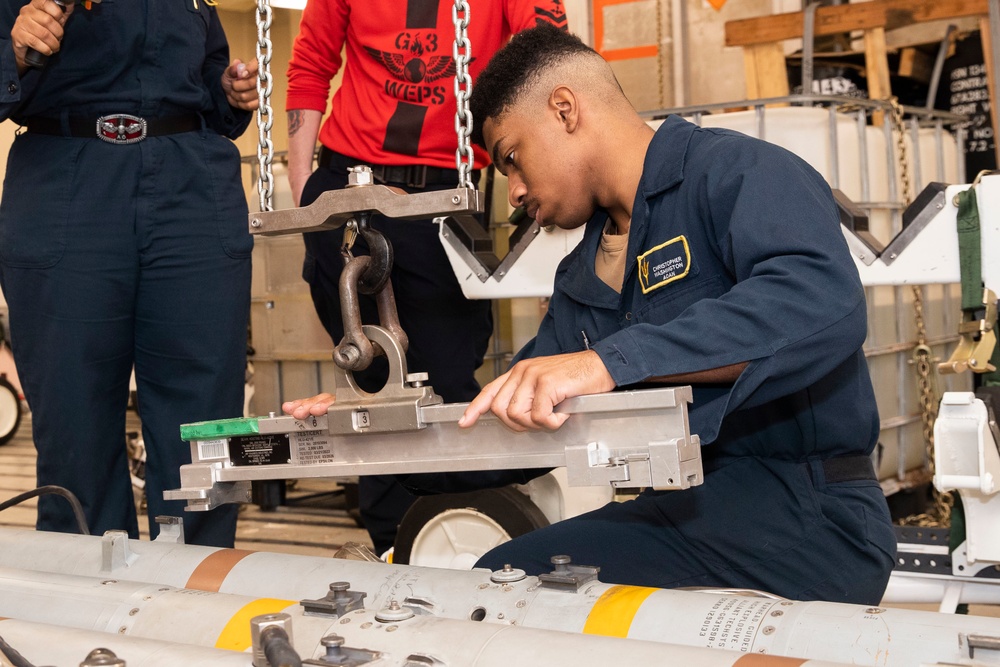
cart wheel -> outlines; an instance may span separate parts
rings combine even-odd
[[[471,569],[481,556],[494,547],[513,538],[550,524],[541,510],[523,493],[511,486],[459,494],[447,494],[419,497],[404,516],[398,530],[392,559],[393,563],[460,569]]]
[[[17,392],[4,375],[0,375],[0,445],[5,444],[13,438],[17,431],[21,421],[22,415],[21,403]]]

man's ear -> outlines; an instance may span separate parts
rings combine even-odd
[[[579,104],[577,96],[572,89],[565,85],[559,85],[551,92],[549,103],[550,110],[556,114],[560,123],[569,134],[577,130],[579,122]]]

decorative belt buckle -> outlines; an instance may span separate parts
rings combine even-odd
[[[96,131],[97,137],[106,142],[119,145],[138,143],[146,138],[147,132],[147,121],[143,118],[127,114],[112,114],[98,118],[96,124]]]

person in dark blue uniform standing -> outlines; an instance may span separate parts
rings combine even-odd
[[[862,345],[866,335],[866,308],[862,286],[841,231],[837,209],[827,183],[802,160],[781,148],[731,131],[701,128],[670,116],[655,133],[629,106],[606,61],[574,37],[540,27],[517,35],[482,72],[471,99],[478,137],[508,178],[511,204],[524,206],[539,223],[569,228],[587,224],[583,241],[560,265],[550,306],[537,335],[508,372],[483,389],[459,423],[465,427],[490,410],[514,430],[558,428],[566,418],[552,408],[567,397],[653,383],[693,384],[690,426],[704,445],[705,484],[680,492],[644,492],[635,500],[614,504],[514,539],[486,554],[476,566],[497,569],[508,563],[534,574],[551,570],[549,556],[568,553],[576,563],[601,566],[601,580],[658,587],[719,586],[763,589],[786,597],[872,604],[880,600],[895,560],[895,544],[887,506],[869,459],[880,427]]]
[[[121,528],[138,537],[138,525],[128,471],[124,435],[130,373],[134,364],[147,458],[145,477],[151,536],[157,535],[156,515],[182,516],[183,502],[164,502],[163,490],[179,487],[179,466],[190,461],[189,446],[179,439],[179,424],[242,414],[252,241],[247,231],[247,207],[241,181],[239,152],[230,139],[243,133],[257,104],[254,63],[229,62],[228,45],[214,5],[204,0],[110,0],[63,9],[51,0],[8,0],[0,5],[0,115],[25,127],[11,147],[0,207],[0,281],[10,308],[11,344],[33,419],[39,485],[55,484],[70,489],[81,501],[92,533]],[[197,544],[233,546],[237,506],[230,505],[208,513],[184,513],[186,541]],[[76,532],[68,503],[47,495],[39,500],[38,529]],[[25,60],[29,47],[49,57],[44,67],[31,68]]]

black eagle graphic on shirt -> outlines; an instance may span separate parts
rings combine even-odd
[[[426,62],[422,58],[413,56],[407,53],[398,53],[383,51],[371,47],[365,46],[366,52],[374,59],[380,63],[396,78],[411,83],[432,82],[442,78],[455,76],[456,72],[455,63],[452,57],[439,55],[429,57]]]

